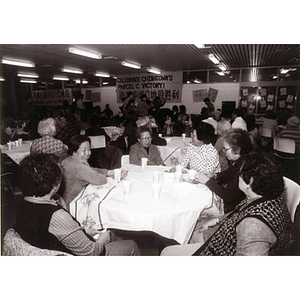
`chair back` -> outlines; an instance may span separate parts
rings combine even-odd
[[[99,135],[97,136],[89,136],[89,137],[91,140],[91,149],[95,149],[104,148],[106,147],[106,143],[105,136],[103,135]]]
[[[263,126],[261,128],[261,136],[264,137],[268,138],[272,138],[272,129],[264,126]]]
[[[291,139],[287,138],[275,137],[273,138],[274,142],[273,147],[274,150],[289,154],[295,154],[296,146],[295,141]]]
[[[18,233],[12,228],[8,229],[4,237],[3,242],[3,248],[2,255],[5,256],[58,256],[56,255],[63,256],[70,256],[72,255],[61,251],[60,251],[44,249],[39,248],[31,245],[22,239]]]
[[[129,155],[123,155],[121,158],[121,167],[125,167],[124,166],[129,164],[130,163],[129,160]]]
[[[283,198],[286,202],[288,209],[291,215],[291,219],[293,223],[294,222],[296,209],[298,204],[300,203],[300,187],[297,183],[286,177],[284,177],[284,181],[285,187],[283,194]]]

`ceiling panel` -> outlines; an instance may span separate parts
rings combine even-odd
[[[30,60],[36,64],[35,70],[40,76],[40,80],[48,81],[52,79],[53,75],[60,75],[62,67],[81,68],[84,72],[81,78],[93,78],[96,71],[100,71],[108,73],[112,76],[117,76],[121,74],[128,74],[141,72],[145,72],[147,66],[159,69],[162,71],[188,71],[208,69],[211,70],[218,68],[208,58],[208,54],[212,53],[218,56],[222,63],[229,69],[259,67],[299,65],[300,53],[300,46],[296,44],[216,44],[206,45],[210,48],[199,49],[193,44],[84,44],[77,45],[57,44],[41,44],[37,45],[33,44],[9,44],[7,45],[0,45],[0,54],[1,58],[9,58],[26,60]],[[85,49],[89,49],[101,53],[103,57],[100,61],[72,54],[68,50],[69,46],[76,46]],[[1,64],[0,69],[2,76],[9,74],[15,74],[19,71],[23,70],[29,71],[28,68],[19,68]],[[138,63],[142,65],[142,70],[136,70],[120,65],[123,60]],[[78,78],[78,75],[70,75],[69,78]]]

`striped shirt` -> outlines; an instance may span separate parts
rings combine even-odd
[[[292,127],[288,127],[286,128],[281,130],[278,135],[279,137],[293,139],[295,141],[296,145],[296,149],[300,150],[299,149],[300,145],[300,133],[299,128]]]

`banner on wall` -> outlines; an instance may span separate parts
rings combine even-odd
[[[165,100],[172,103],[181,102],[182,86],[182,71],[178,72],[168,72],[158,75],[146,73],[142,73],[127,75],[121,75],[117,77],[117,102],[122,104],[122,98],[127,96],[127,92],[132,92],[134,100],[140,99],[142,94],[146,94],[148,99],[153,99],[157,96]]]
[[[201,89],[199,90],[193,90],[193,102],[203,102],[205,98],[209,97],[208,96],[208,94],[207,89]]]
[[[49,91],[44,90],[40,90],[32,91],[32,98],[34,103],[39,106],[47,105],[48,106],[56,106],[63,105],[64,101],[68,101],[69,105],[72,105],[73,98],[72,93],[72,89],[68,88],[70,89],[61,89],[47,90]]]

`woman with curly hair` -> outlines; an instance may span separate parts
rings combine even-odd
[[[56,194],[61,182],[62,176],[61,170],[57,163],[58,159],[53,155],[40,153],[27,156],[20,162],[20,176],[21,188],[24,198],[19,202],[14,227],[15,231],[20,235],[22,239],[33,246],[44,249],[62,251],[70,254],[83,256],[88,255],[94,256],[101,255],[135,255],[139,254],[139,250],[135,242],[129,240],[125,241],[121,240],[117,241],[115,236],[109,231],[103,232],[92,229],[84,229],[80,225],[69,213],[65,208],[64,201]],[[96,240],[92,237],[99,234],[99,236]]]
[[[202,237],[198,243],[179,246],[174,246],[168,247],[163,250],[162,255],[272,255],[277,255],[290,254],[292,249],[296,242],[295,231],[288,209],[282,195],[284,188],[284,183],[282,174],[273,157],[268,156],[264,153],[250,152],[245,158],[239,171],[239,188],[244,192],[245,196],[244,200],[231,212],[219,218],[218,223],[213,227],[208,229],[202,233]]]
[[[56,134],[56,123],[54,119],[52,118],[48,118],[41,120],[38,124],[38,129],[37,127],[38,132],[41,137],[34,140],[32,144],[30,149],[30,153],[46,153],[59,155],[63,154],[67,154],[68,146],[64,144],[61,140],[55,138]]]

